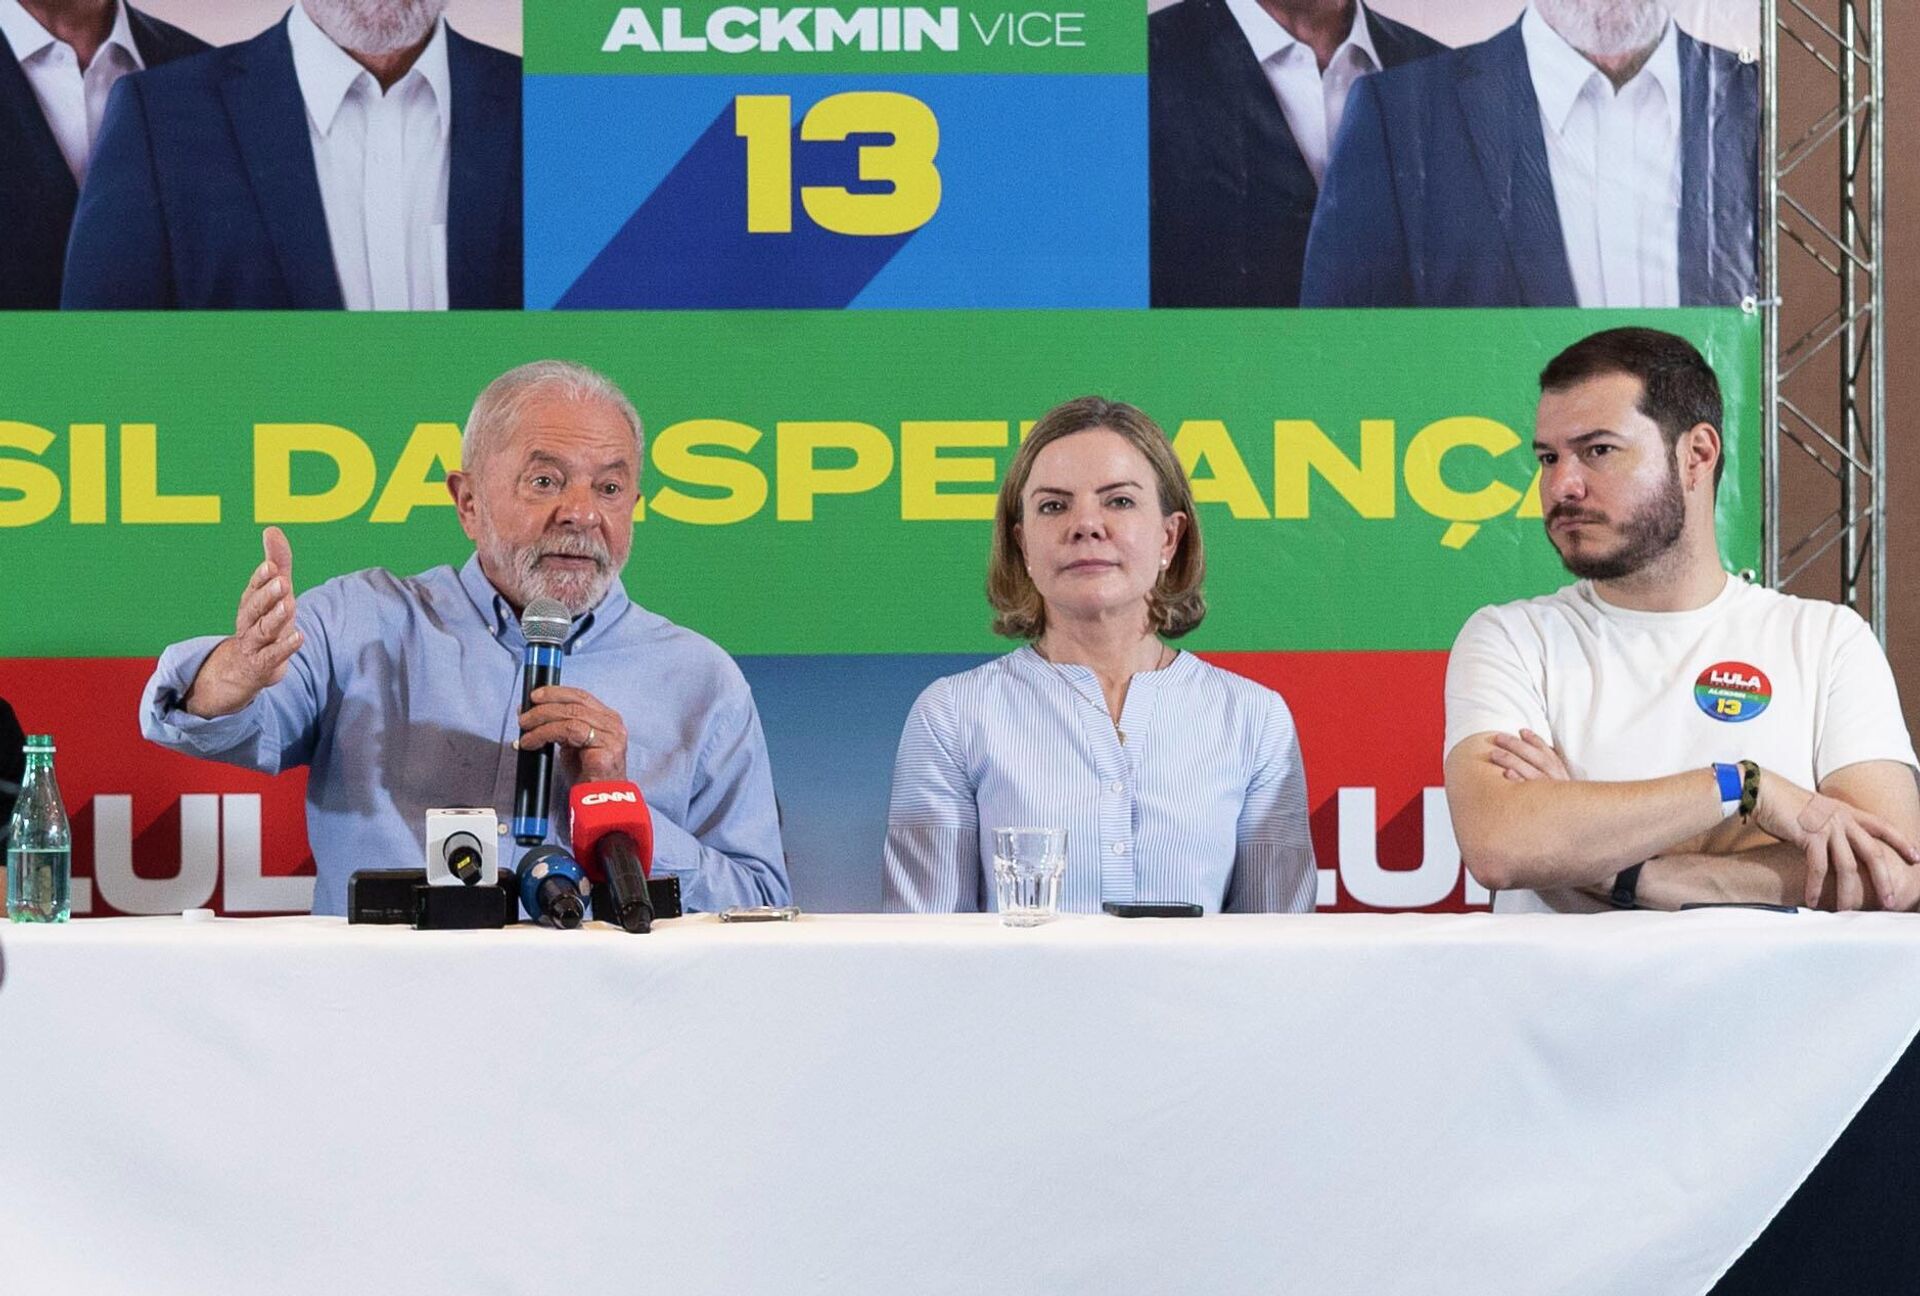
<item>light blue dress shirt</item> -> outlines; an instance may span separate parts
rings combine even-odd
[[[349,876],[360,869],[420,867],[426,808],[491,806],[509,823],[515,783],[524,640],[512,610],[483,574],[476,556],[458,571],[443,566],[406,579],[376,568],[340,576],[297,597],[297,623],[305,638],[285,677],[236,714],[210,719],[195,718],[177,706],[220,636],[196,638],[167,648],[143,696],[141,722],[146,738],[175,750],[270,773],[306,764],[308,834],[316,862],[315,913],[344,914]],[[561,683],[588,691],[622,716],[630,734],[626,770],[649,804],[654,830],[654,873],[679,875],[686,909],[711,911],[737,904],[785,904],[790,896],[766,746],[751,692],[735,663],[712,642],[631,602],[617,577],[598,606],[575,622]],[[564,760],[555,761],[553,837],[565,845],[571,782]],[[500,864],[511,869],[525,851],[502,835]]]
[[[1134,674],[1117,729],[1091,668],[1051,663],[1028,646],[973,670],[937,680],[920,695],[907,720],[896,758],[885,855],[884,904],[889,911],[985,911],[998,907],[992,870],[993,830],[1000,827],[1065,827],[1069,837],[1060,904],[1068,912],[1098,912],[1104,901],[1186,901],[1217,911],[1308,911],[1314,907],[1317,879],[1298,741],[1289,711],[1278,693],[1182,652],[1164,669]]]

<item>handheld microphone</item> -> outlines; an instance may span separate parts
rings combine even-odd
[[[520,898],[528,913],[544,924],[565,929],[577,928],[586,916],[585,896],[592,886],[572,856],[556,845],[542,845],[528,852],[519,863],[517,874]]]
[[[601,781],[574,785],[571,797],[571,837],[578,861],[595,884],[608,888],[602,895],[612,898],[614,920],[629,933],[649,932],[655,916],[646,878],[652,864],[653,832],[650,814],[637,786],[627,781]]]
[[[571,627],[571,617],[564,605],[554,599],[533,599],[522,612],[521,627],[525,641],[521,712],[533,707],[532,693],[537,689],[560,683],[565,641]],[[550,827],[549,810],[555,749],[551,743],[532,749],[522,748],[518,755],[512,826],[513,837],[522,845],[535,845],[545,840]]]

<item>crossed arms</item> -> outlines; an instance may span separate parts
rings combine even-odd
[[[1897,761],[1868,759],[1833,771],[1811,792],[1765,769],[1750,823],[1724,812],[1715,775],[1707,767],[1662,777],[1616,782],[1575,780],[1554,747],[1529,730],[1516,734],[1480,732],[1458,742],[1445,758],[1446,788],[1462,859],[1475,878],[1490,889],[1580,888],[1604,897],[1621,869],[1644,863],[1636,896],[1641,907],[1672,909],[1693,901],[1787,903],[1832,908],[1912,909],[1920,904],[1920,797],[1911,768]]]

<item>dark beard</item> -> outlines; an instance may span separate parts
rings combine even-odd
[[[1685,523],[1685,497],[1676,471],[1669,476],[1661,493],[1621,524],[1621,543],[1612,553],[1572,558],[1555,546],[1566,569],[1577,577],[1597,581],[1618,580],[1638,573],[1670,551],[1683,535]]]

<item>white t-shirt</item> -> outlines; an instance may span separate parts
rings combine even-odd
[[[1649,778],[1746,758],[1808,789],[1845,766],[1874,759],[1917,764],[1888,662],[1867,624],[1847,606],[1789,596],[1730,577],[1720,595],[1701,609],[1675,613],[1640,612],[1607,604],[1585,580],[1547,596],[1481,609],[1463,626],[1450,655],[1446,684],[1446,753],[1474,734],[1532,729],[1555,745],[1575,778],[1611,782]],[[1501,892],[1495,909],[1589,912],[1607,908],[1604,902],[1581,891]]]

